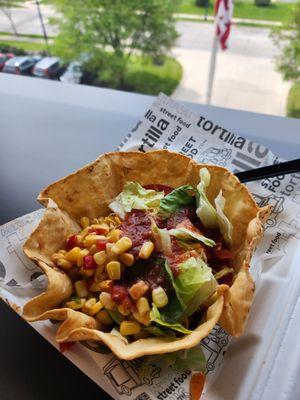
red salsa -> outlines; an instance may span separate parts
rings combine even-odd
[[[118,304],[123,304],[128,303],[129,308],[135,305],[130,303],[130,297],[128,293],[129,287],[140,280],[147,282],[151,289],[149,293],[157,286],[161,286],[170,294],[173,289],[172,285],[163,265],[164,261],[162,256],[155,249],[151,257],[147,260],[137,260],[134,265],[126,270],[126,276],[123,276],[118,285],[114,285],[111,292],[114,301]],[[231,255],[222,238],[219,232],[211,231],[208,232],[201,224],[196,214],[195,206],[187,206],[181,208],[166,219],[155,218],[157,224],[160,228],[173,229],[177,227],[184,227],[187,229],[195,231],[211,238],[213,237],[217,244],[213,249],[203,245],[208,259],[208,265],[212,267],[215,273],[226,266],[229,266]],[[119,228],[122,232],[122,236],[126,236],[130,238],[133,244],[129,252],[137,257],[143,243],[148,240],[153,240],[151,228],[151,220],[147,211],[141,210],[134,210],[126,214],[125,220],[121,224]],[[169,265],[175,278],[180,274],[180,265],[190,257],[196,257],[199,255],[193,250],[187,250],[176,237],[171,237],[172,254],[168,258]],[[157,191],[163,191],[167,194],[174,189],[163,185],[146,185],[145,189],[153,189]]]
[[[183,262],[190,257],[189,252],[187,252],[181,245],[180,247],[180,243],[175,237],[171,237],[171,241],[172,253],[170,257],[168,257],[168,261],[173,274],[175,278],[180,274],[180,269],[179,265]]]
[[[129,252],[135,256],[137,256],[142,245],[145,241],[150,240],[152,234],[151,229],[151,221],[149,216],[146,211],[140,210],[134,210],[133,212],[127,213],[125,219],[122,223],[119,228],[122,232],[122,235],[128,237],[132,240],[132,247]]]

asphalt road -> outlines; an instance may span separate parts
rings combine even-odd
[[[30,2],[27,2],[25,7],[16,8],[12,9],[12,16],[15,24],[17,28],[18,33],[31,34],[38,34],[42,35],[42,31],[41,24],[39,19],[36,5]],[[54,35],[56,32],[54,28],[47,23],[47,19],[55,14],[55,12],[50,6],[41,6],[43,16],[45,20],[48,35]],[[8,18],[0,10],[0,32],[13,32]]]
[[[277,52],[269,37],[269,29],[234,26],[232,30],[232,34],[230,38],[230,48],[229,52],[232,54],[253,56],[266,58],[274,56]],[[179,21],[177,24],[178,31],[181,35],[177,42],[177,46],[181,48],[193,50],[211,50],[213,25],[210,23],[201,23],[185,21]],[[28,3],[26,8],[21,8],[13,9],[13,17],[19,33],[36,34],[42,34],[42,30],[35,4]],[[46,25],[48,35],[55,35],[56,29],[47,22],[48,18],[55,15],[55,11],[50,6],[42,6],[42,10]],[[5,15],[0,12],[0,31],[7,32],[12,31],[9,21]]]
[[[233,26],[230,37],[228,53],[243,56],[251,56],[267,58],[273,57],[278,52],[269,37],[269,29],[238,26]],[[211,51],[214,25],[210,23],[200,23],[185,21],[178,21],[177,28],[181,35],[177,42],[178,47],[191,50],[202,50]]]
[[[284,115],[289,84],[283,81],[280,74],[275,71],[274,56],[279,53],[269,37],[270,29],[233,26],[228,49],[224,52],[219,51],[212,100],[212,104],[221,106],[277,115]],[[178,21],[177,26],[180,35],[173,53],[183,65],[184,69],[183,79],[173,95],[174,98],[189,101],[202,103],[206,102],[206,89],[213,35],[213,24],[184,21]],[[19,33],[41,34],[42,31],[35,4],[28,2],[25,8],[13,9],[13,17]],[[55,35],[55,28],[48,23],[48,18],[56,13],[48,6],[41,6],[46,24],[48,35]],[[0,31],[10,32],[11,28],[7,18],[0,12]]]

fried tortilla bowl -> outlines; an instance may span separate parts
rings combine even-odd
[[[269,207],[259,208],[245,186],[232,174],[223,167],[199,164],[185,156],[164,150],[145,153],[135,152],[116,152],[102,155],[97,160],[65,178],[49,186],[40,193],[38,200],[47,208],[39,225],[26,242],[24,246],[24,253],[41,268],[48,278],[48,288],[45,292],[29,301],[24,307],[23,314],[25,319],[31,322],[40,320],[51,319],[63,321],[55,336],[58,343],[88,340],[100,341],[109,347],[119,358],[130,360],[144,355],[161,354],[194,347],[209,334],[218,321],[231,335],[238,336],[243,332],[253,298],[254,290],[254,283],[249,272],[249,265],[252,254],[263,233],[263,223],[270,211]],[[221,188],[226,201],[224,212],[233,226],[231,249],[233,256],[234,277],[232,286],[219,285],[210,300],[204,320],[199,321],[199,325],[191,334],[175,339],[159,337],[143,338],[127,344],[120,337],[99,330],[96,319],[81,312],[66,308],[59,308],[61,303],[70,297],[72,290],[72,284],[69,277],[62,271],[56,268],[51,259],[52,254],[64,247],[68,237],[80,231],[79,221],[82,216],[86,216],[90,219],[108,215],[110,211],[107,205],[122,191],[125,181],[137,181],[143,186],[155,184],[162,184],[174,188],[187,184],[196,185],[199,181],[199,170],[206,165],[211,175],[211,182],[207,191],[208,200],[215,199]]]

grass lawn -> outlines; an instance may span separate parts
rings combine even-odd
[[[272,27],[268,24],[261,24],[263,23],[258,24],[255,22],[238,22],[233,24],[237,26],[242,26],[260,28],[264,28],[271,29]],[[209,20],[205,21],[204,19],[199,16],[200,17],[196,19],[196,18],[191,19],[189,18],[177,18],[178,21],[185,21],[199,23],[209,23],[213,24],[214,22],[213,20]]]
[[[21,49],[25,51],[31,51],[36,52],[46,50],[46,48],[44,44],[43,43],[39,43],[22,41],[8,41],[4,39],[0,38],[0,48],[1,50],[1,46],[10,46],[15,47]]]
[[[20,38],[29,38],[44,39],[44,37],[43,35],[35,34],[27,34],[19,33],[17,36]],[[14,34],[10,32],[8,32],[0,31],[0,36],[14,36]],[[53,38],[53,36],[48,36],[48,40],[49,39]]]
[[[300,84],[293,84],[293,85],[290,90],[288,96],[287,104],[287,108],[286,112],[288,117],[299,118],[300,118]]]
[[[238,18],[242,18],[262,20],[266,20],[284,22],[288,21],[290,12],[294,9],[294,3],[274,3],[269,6],[265,7],[259,7],[254,4],[254,0],[250,1],[246,0],[247,1],[236,1],[234,7],[234,17]],[[205,9],[201,7],[197,7],[195,4],[195,0],[182,0],[178,8],[179,13],[193,14],[204,15]],[[208,12],[209,15],[213,15],[213,9],[212,0]]]
[[[130,62],[125,79],[126,84],[135,88],[134,91],[140,93],[153,95],[157,95],[161,91],[168,95],[172,93],[178,85],[182,77],[183,70],[181,64],[173,58],[167,58],[163,65],[153,65],[152,60],[148,59],[145,60],[140,57],[135,56]]]

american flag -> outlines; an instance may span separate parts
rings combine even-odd
[[[233,15],[233,7],[234,5],[233,0],[217,0],[215,4],[215,8],[216,30],[216,35],[218,36],[222,50],[225,50],[227,47],[227,43],[230,32],[232,15]]]

